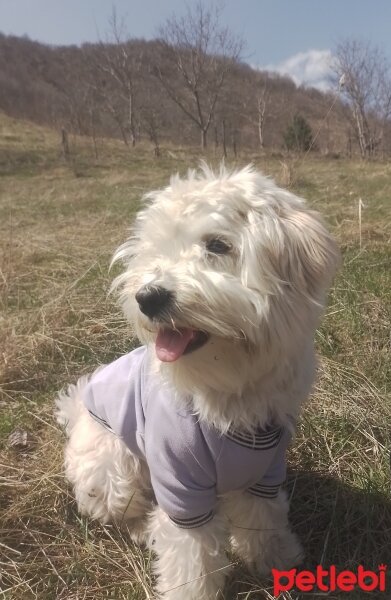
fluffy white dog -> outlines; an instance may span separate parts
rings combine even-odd
[[[285,477],[285,453],[302,403],[309,395],[315,372],[314,335],[338,259],[337,247],[316,214],[307,208],[303,200],[282,189],[250,167],[231,173],[222,167],[217,175],[204,165],[199,173],[190,171],[184,180],[175,175],[166,189],[147,195],[147,205],[136,218],[133,237],[118,250],[114,260],[125,260],[126,270],[113,284],[121,293],[125,312],[143,346],[77,383],[59,397],[57,419],[65,426],[69,439],[65,454],[66,475],[73,485],[80,512],[105,522],[125,523],[135,540],[147,542],[157,555],[156,567],[158,595],[166,600],[212,600],[221,595],[230,564],[225,552],[229,547],[261,576],[274,568],[288,569],[301,559],[301,547],[289,527],[287,497],[281,486]]]

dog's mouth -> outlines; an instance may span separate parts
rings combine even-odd
[[[157,358],[163,362],[174,362],[182,356],[190,353],[200,348],[205,345],[209,338],[208,334],[202,331],[189,328],[179,328],[177,329],[159,328],[155,344]]]

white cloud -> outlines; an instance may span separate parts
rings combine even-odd
[[[300,52],[277,64],[273,65],[268,65],[260,68],[267,71],[274,72],[291,77],[296,84],[314,87],[324,91],[328,90],[332,87],[329,80],[331,73],[332,55],[330,50],[319,50],[313,49],[305,52]]]

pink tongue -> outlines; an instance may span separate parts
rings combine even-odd
[[[193,338],[195,334],[194,330],[187,328],[182,328],[178,330],[163,329],[159,329],[155,345],[157,357],[163,362],[172,362],[176,360],[181,356],[182,356],[188,344]]]

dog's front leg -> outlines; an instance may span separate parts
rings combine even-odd
[[[280,490],[277,497],[272,499],[261,498],[246,492],[235,492],[226,498],[224,507],[229,517],[231,533],[231,542],[233,551],[259,576],[269,576],[272,568],[288,569],[300,563],[302,556],[302,551],[300,543],[296,535],[291,531],[288,519],[288,512],[289,506],[285,492]]]
[[[160,598],[166,600],[216,600],[223,597],[222,593],[225,579],[229,571],[229,562],[225,552],[228,539],[226,524],[220,516],[216,515],[208,523],[197,528],[187,529],[178,527],[158,506],[151,515],[149,523],[149,530],[152,550],[157,554],[155,566],[155,572],[158,578],[157,586]]]

